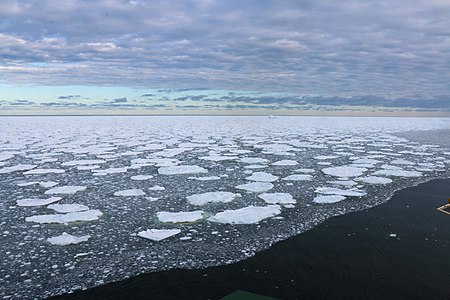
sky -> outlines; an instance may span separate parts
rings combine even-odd
[[[0,114],[293,114],[416,115],[450,116],[450,0],[360,0],[236,1],[194,0],[190,1],[92,0],[0,0]]]

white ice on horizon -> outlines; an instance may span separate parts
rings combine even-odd
[[[90,235],[80,236],[74,236],[69,234],[65,232],[64,231],[61,235],[53,237],[47,239],[47,241],[53,245],[63,246],[70,245],[78,244],[79,243],[88,241],[90,237]]]
[[[126,189],[128,190],[123,190],[114,192],[114,196],[129,197],[137,196],[141,196],[146,195],[146,193],[140,189]]]
[[[89,207],[85,205],[79,204],[52,204],[47,206],[48,209],[51,209],[59,213],[65,213],[74,212],[85,211],[89,210]]]
[[[346,199],[346,197],[341,195],[318,195],[320,196],[316,196],[313,200],[314,203],[324,204],[325,203],[334,203],[339,202]]]
[[[235,224],[254,224],[259,222],[263,220],[277,215],[281,213],[281,209],[279,205],[271,205],[267,206],[250,206],[239,209],[233,210],[227,210],[220,212],[213,216],[207,219],[209,221],[218,223]]]
[[[250,176],[245,178],[248,180],[260,182],[273,182],[277,180],[278,180],[278,176],[275,176],[269,173],[263,172],[255,172]]]
[[[88,210],[86,211],[78,212],[74,212],[63,214],[57,214],[35,215],[30,217],[26,217],[24,221],[45,224],[49,224],[53,223],[60,224],[65,224],[73,222],[90,221],[98,220],[103,214],[100,210]]]
[[[249,183],[243,184],[236,186],[237,189],[247,190],[246,191],[252,192],[256,192],[256,193],[260,192],[264,192],[269,190],[273,188],[274,186],[272,183],[268,182],[253,182]]]
[[[176,175],[189,174],[202,173],[206,173],[209,171],[202,167],[195,165],[178,165],[180,166],[175,166],[161,167],[158,169],[158,173],[164,175]]]
[[[178,234],[181,233],[181,229],[149,229],[147,230],[138,232],[137,236],[155,241],[160,241],[170,237]]]
[[[268,204],[295,204],[296,200],[293,198],[291,194],[287,193],[263,193],[257,196]]]
[[[196,210],[198,211],[180,212],[169,212],[165,211],[157,212],[157,217],[160,222],[167,223],[192,223],[203,219],[203,214],[205,213],[201,210]]]
[[[84,191],[88,188],[85,186],[58,186],[60,187],[55,187],[51,189],[46,191],[45,194],[74,194],[77,192]]]
[[[339,177],[355,177],[360,176],[368,170],[365,168],[361,168],[345,166],[341,166],[337,167],[333,167],[321,169],[324,174]]]
[[[238,197],[241,197],[241,194],[228,192],[218,191],[216,192],[209,192],[191,195],[186,197],[187,200],[190,204],[200,206],[210,203],[227,203],[232,201]]]
[[[58,201],[62,199],[61,197],[49,197],[51,198],[42,199],[38,198],[34,198],[20,199],[16,201],[16,203],[18,206],[25,207],[42,206],[50,204]]]

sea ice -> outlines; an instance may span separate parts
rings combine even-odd
[[[51,209],[57,212],[62,213],[77,212],[81,211],[85,211],[89,210],[89,207],[85,205],[79,204],[52,204],[47,206],[48,209]]]
[[[269,190],[273,188],[275,186],[271,183],[267,182],[250,182],[252,183],[248,183],[236,186],[237,189],[240,189],[245,190],[251,192],[256,192],[256,193],[260,192],[264,192]]]
[[[346,199],[347,198],[341,195],[319,195],[321,196],[316,196],[313,201],[315,203],[321,203],[319,204],[328,203],[334,203],[339,202]]]
[[[196,210],[198,211],[182,212],[166,212],[162,211],[157,213],[157,217],[160,222],[167,223],[190,223],[198,221],[203,219],[203,214],[205,213],[201,210]]]
[[[161,186],[157,185],[154,186],[150,187],[149,186],[148,190],[155,191],[161,191],[165,190],[165,188]]]
[[[146,193],[140,189],[126,189],[128,190],[123,190],[115,192],[114,195],[115,196],[122,196],[126,197],[133,196],[141,196],[146,195]]]
[[[77,192],[81,191],[85,191],[87,188],[84,186],[58,186],[60,187],[55,187],[51,189],[46,191],[45,194],[74,194]]]
[[[34,170],[30,170],[23,173],[25,175],[33,175],[48,174],[52,173],[57,174],[63,173],[66,171],[62,169],[32,169]]]
[[[277,166],[293,166],[298,165],[298,162],[293,160],[282,160],[272,163],[272,165]]]
[[[103,215],[101,211],[97,210],[88,210],[86,211],[78,212],[74,212],[63,214],[58,214],[36,215],[25,218],[25,221],[29,222],[44,223],[50,223],[65,224],[73,222],[86,221],[92,221],[97,220]]]
[[[181,229],[147,229],[149,230],[138,232],[137,236],[155,241],[160,241],[170,237],[178,234],[181,233]]]
[[[384,170],[379,170],[373,173],[372,175],[378,176],[379,175],[386,176],[391,177],[389,176],[396,177],[421,177],[422,175],[422,173],[417,171],[413,171],[392,169],[382,169]]]
[[[371,176],[367,176],[365,177],[361,177],[355,178],[355,180],[365,182],[363,183],[376,184],[387,184],[392,183],[392,180],[388,178],[383,177]]]
[[[51,198],[43,199],[33,198],[27,199],[23,199],[17,200],[17,205],[20,206],[24,207],[41,206],[53,203],[58,201],[62,199],[61,197],[49,197]]]
[[[14,166],[6,167],[0,169],[0,174],[4,174],[9,173],[20,171],[25,171],[33,169],[37,167],[36,165],[23,164],[19,164]]]
[[[252,224],[260,222],[260,221],[277,215],[281,213],[281,209],[279,205],[270,205],[268,206],[260,207],[254,206],[250,206],[235,210],[227,210],[220,212],[213,216],[207,219],[212,222],[232,224]]]
[[[104,160],[74,160],[70,161],[62,163],[62,166],[77,166],[90,165],[94,165],[106,163],[106,161]]]
[[[133,176],[129,179],[139,181],[146,180],[150,179],[154,177],[153,175],[135,175],[137,176]]]
[[[188,177],[188,179],[202,181],[207,181],[218,180],[221,178],[218,176],[206,176],[202,177]]]
[[[244,157],[239,160],[240,162],[250,164],[263,164],[268,162],[268,160],[263,158],[257,157]]]
[[[248,180],[262,182],[272,182],[278,180],[278,177],[273,175],[269,173],[263,172],[256,172],[251,175],[251,176],[245,178]]]
[[[356,189],[351,189],[345,190],[337,188],[327,187],[320,187],[315,190],[316,193],[332,195],[338,195],[354,197],[361,197],[366,195],[366,192],[362,190]]]
[[[296,201],[292,196],[291,194],[287,193],[263,193],[259,195],[258,196],[258,197],[266,202],[266,203],[271,204],[292,204],[296,203]]]
[[[339,166],[341,167],[335,167],[325,168],[321,171],[327,175],[329,175],[339,177],[355,177],[360,176],[365,172],[368,170],[366,168],[362,168],[343,166]]]
[[[209,192],[187,196],[186,198],[190,204],[199,206],[204,205],[210,203],[225,203],[233,201],[236,197],[242,197],[240,196],[242,195],[229,192],[224,192],[221,191],[217,192]]]
[[[282,180],[287,181],[310,181],[314,178],[313,177],[312,175],[304,174],[294,174],[286,177],[282,178]]]
[[[158,170],[158,173],[164,175],[172,175],[187,174],[202,173],[206,173],[209,171],[197,165],[181,165],[179,166],[160,167]]]
[[[69,245],[77,244],[83,242],[87,242],[90,237],[90,235],[80,236],[75,236],[68,234],[64,231],[61,235],[53,237],[47,239],[48,242],[54,245],[62,246]]]

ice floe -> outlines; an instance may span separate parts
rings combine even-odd
[[[388,184],[393,182],[391,179],[383,177],[373,176],[367,176],[365,177],[361,177],[355,178],[355,180],[370,184]]]
[[[324,204],[325,203],[334,203],[339,202],[346,199],[346,197],[341,195],[318,195],[320,196],[316,196],[313,200],[314,203]]]
[[[397,177],[421,177],[422,175],[422,173],[417,171],[413,171],[398,169],[385,169],[376,171],[375,172],[371,174],[375,176],[382,175],[380,176]]]
[[[154,177],[153,175],[135,175],[130,178],[131,180],[140,181],[146,180],[150,179]]]
[[[293,166],[298,165],[298,162],[293,160],[282,160],[272,163],[272,165],[277,166]]]
[[[138,232],[137,236],[155,241],[160,241],[166,239],[170,237],[178,234],[181,233],[181,229],[149,229],[147,230]]]
[[[69,234],[65,232],[64,231],[61,235],[53,237],[47,239],[47,241],[53,245],[63,246],[70,245],[78,244],[79,243],[88,241],[90,237],[90,235],[80,236],[74,236]]]
[[[222,177],[216,176],[206,176],[202,177],[188,177],[188,179],[202,181],[209,181],[218,180]]]
[[[14,166],[4,167],[0,169],[0,174],[3,174],[15,172],[25,171],[33,169],[37,167],[37,165],[24,164],[20,164]]]
[[[203,219],[204,212],[201,210],[196,210],[198,211],[180,212],[167,212],[163,211],[157,213],[157,217],[160,222],[167,223],[192,223]]]
[[[238,197],[241,197],[241,194],[226,192],[219,191],[217,192],[209,192],[198,194],[191,195],[186,197],[187,200],[190,204],[199,206],[204,205],[210,203],[227,203],[232,201]]]
[[[313,176],[308,174],[295,174],[282,178],[282,180],[287,181],[311,181],[313,178]]]
[[[257,223],[263,220],[277,215],[281,213],[281,209],[279,205],[271,205],[267,206],[250,206],[235,210],[227,210],[220,212],[213,216],[207,219],[212,222],[232,224],[252,224]]]
[[[62,163],[62,166],[77,166],[90,165],[94,165],[106,163],[106,161],[104,160],[74,160],[70,161]]]
[[[86,210],[88,211],[74,212],[63,214],[56,214],[36,215],[29,217],[25,217],[25,221],[45,224],[46,223],[50,224],[52,223],[61,224],[65,224],[73,222],[92,221],[97,220],[104,214],[98,210]]]
[[[32,169],[34,170],[30,170],[23,173],[25,175],[34,175],[49,174],[53,173],[56,174],[60,174],[65,172],[65,170],[63,169]]]
[[[315,190],[315,192],[320,194],[337,195],[347,196],[354,197],[361,197],[366,195],[366,193],[364,190],[354,189],[346,189],[348,190],[330,187],[320,187]]]
[[[89,207],[85,205],[79,204],[51,204],[46,207],[49,209],[51,209],[59,213],[65,213],[74,212],[85,211],[89,210]]]
[[[206,173],[209,171],[204,168],[196,165],[182,165],[178,166],[161,167],[158,169],[158,173],[164,175],[170,175],[189,174],[202,173]]]
[[[51,189],[46,191],[45,194],[74,194],[77,192],[84,191],[88,188],[85,186],[58,186],[60,187],[55,187]]]
[[[260,192],[264,192],[269,190],[273,188],[274,186],[272,183],[268,182],[253,182],[249,183],[243,184],[236,186],[237,189],[247,190],[246,191],[252,192],[256,192],[256,193]]]
[[[337,167],[333,167],[321,169],[324,174],[339,177],[355,177],[360,176],[368,170],[365,168],[361,168],[345,166],[341,166]]]
[[[16,202],[18,206],[26,207],[41,206],[47,205],[61,200],[63,198],[59,197],[51,197],[44,199],[36,198],[20,199]]]
[[[258,197],[266,202],[266,203],[271,204],[295,204],[296,200],[293,198],[291,194],[287,193],[263,193],[259,195],[258,196]]]
[[[273,175],[269,173],[263,172],[256,172],[251,175],[251,176],[245,178],[248,180],[262,182],[273,182],[279,179],[278,178],[278,177]]]
[[[114,196],[130,197],[135,196],[141,196],[146,195],[146,193],[140,189],[126,189],[128,190],[123,190],[114,192]]]

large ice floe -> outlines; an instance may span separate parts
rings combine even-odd
[[[406,119],[378,118],[279,117],[273,122],[264,117],[156,117],[5,117],[0,120],[0,251],[3,255],[0,265],[0,299],[40,299],[127,278],[143,272],[154,272],[176,268],[202,268],[236,262],[269,247],[274,243],[312,228],[330,217],[372,207],[388,200],[393,192],[435,178],[450,177],[450,150],[441,139],[424,144],[411,133],[408,138],[400,137],[403,132],[449,128],[449,119]]]

